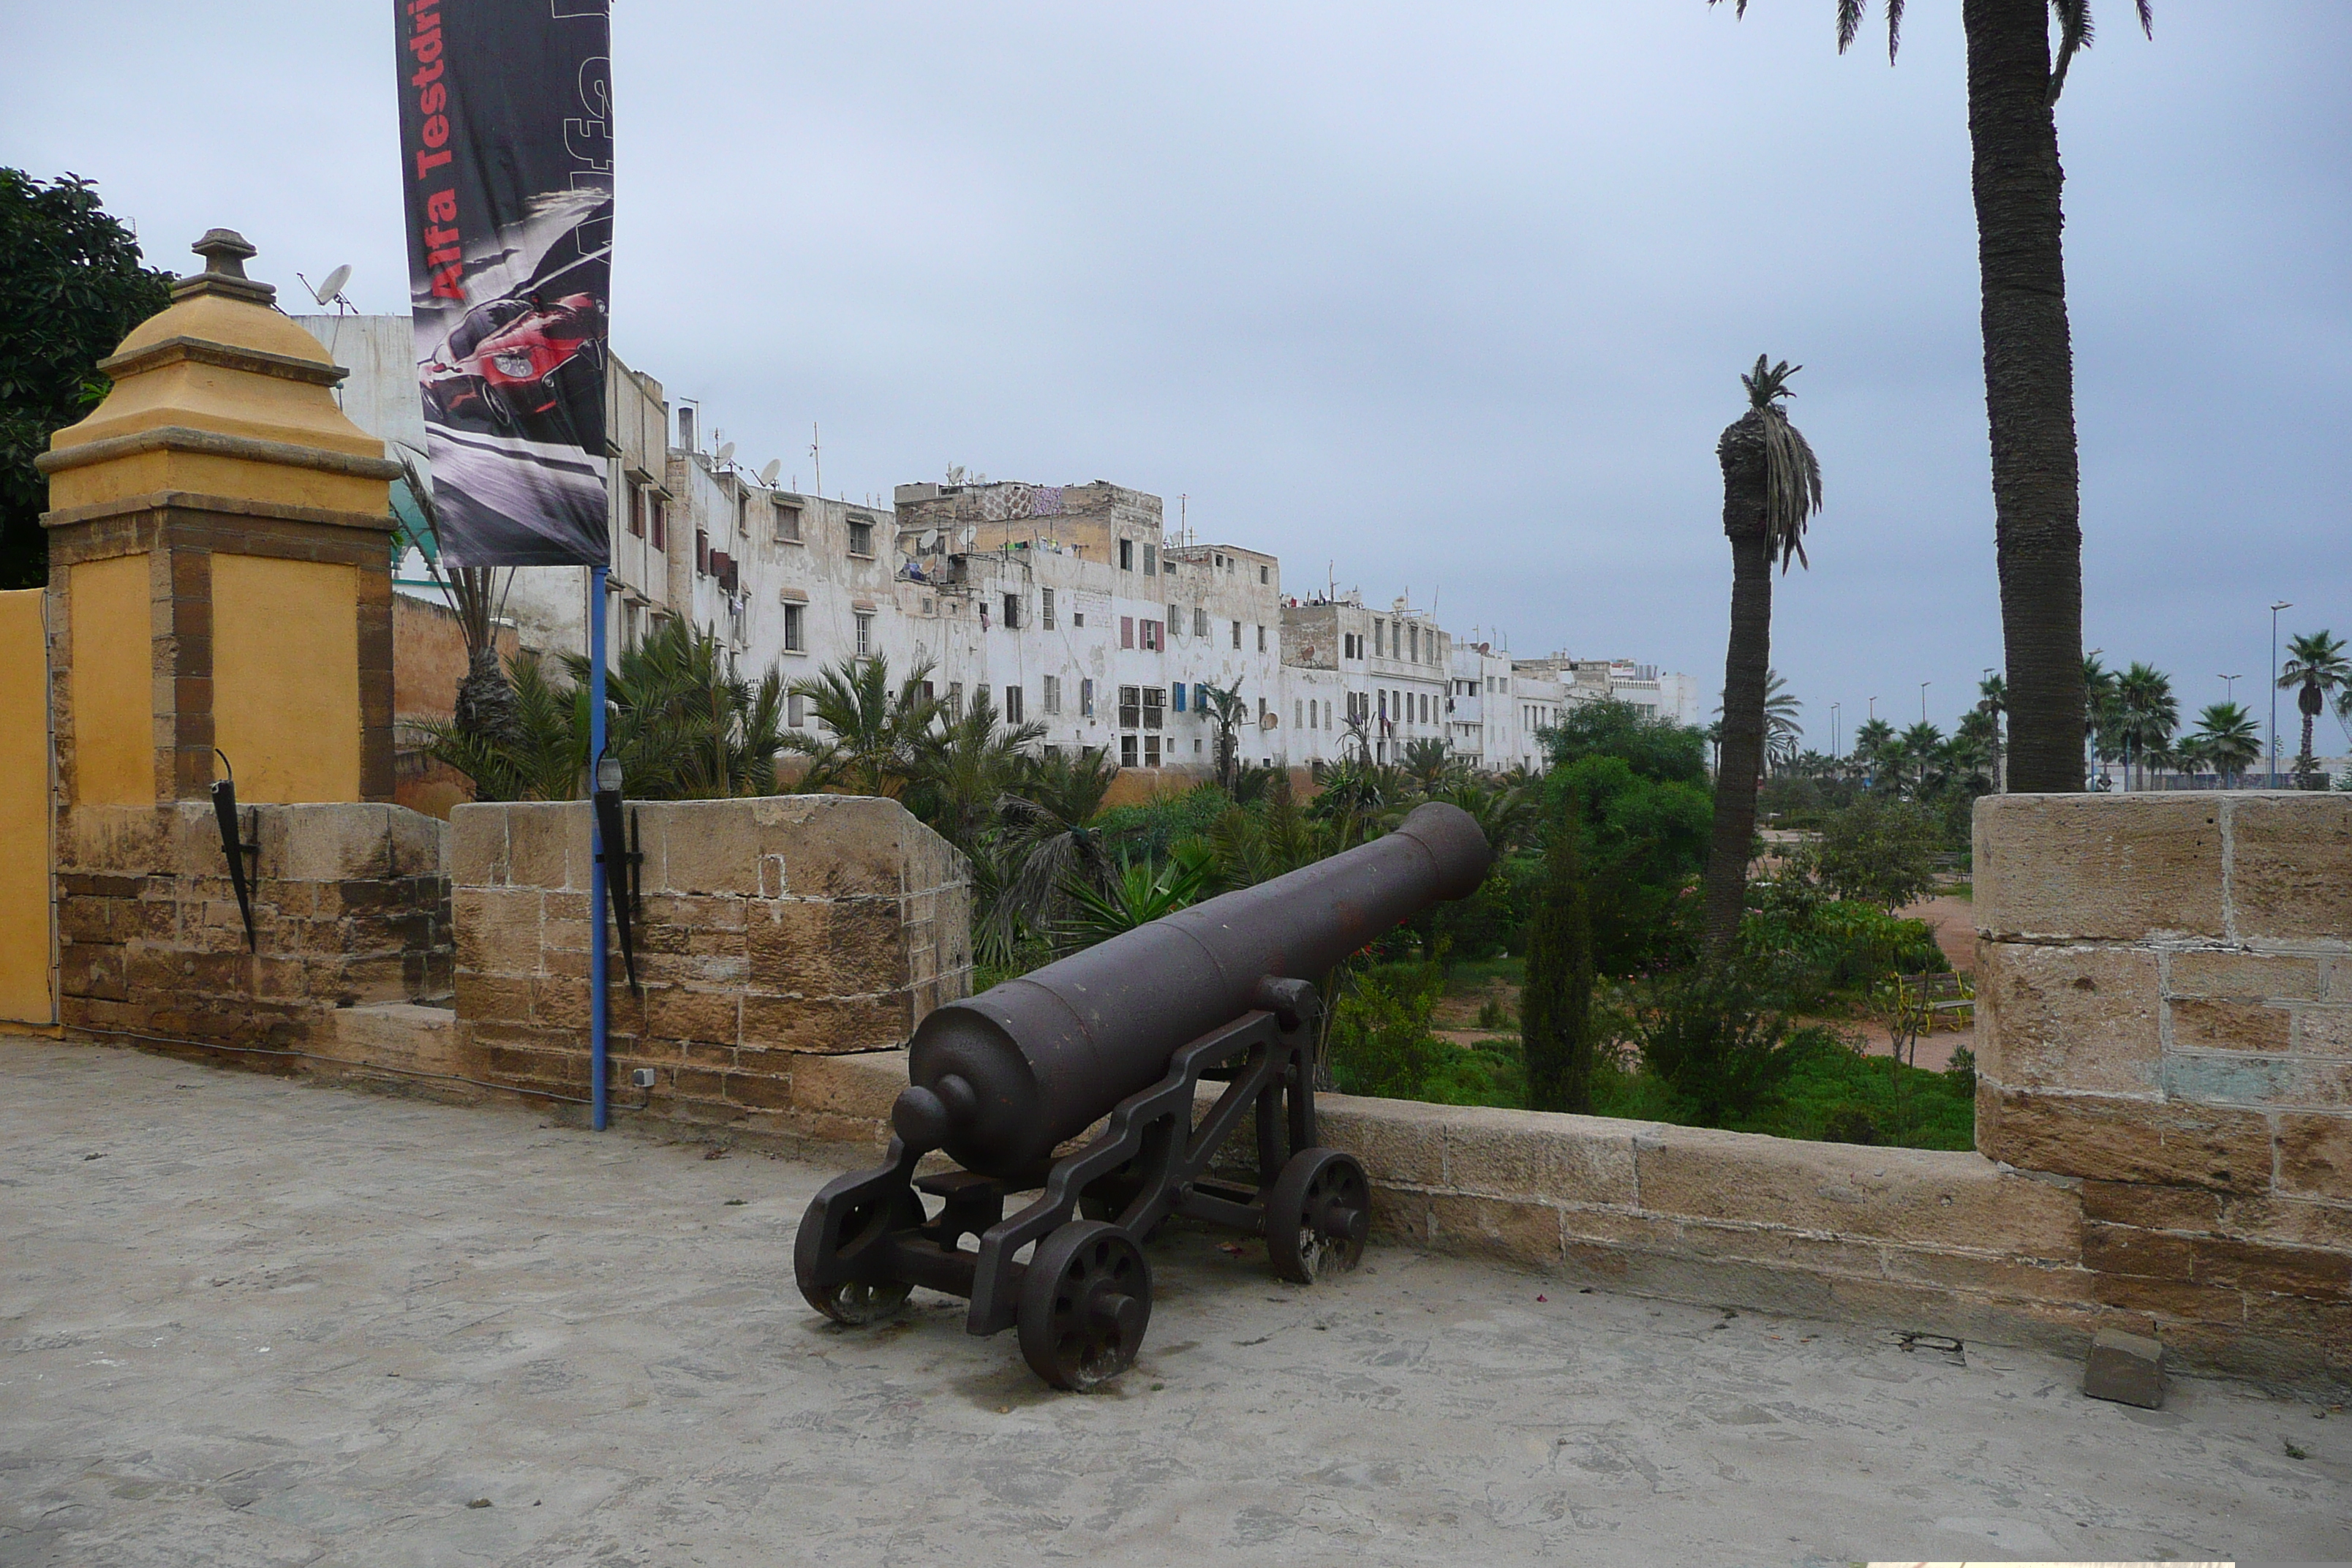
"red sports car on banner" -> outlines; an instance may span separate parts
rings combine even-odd
[[[429,418],[455,425],[480,423],[502,431],[530,426],[581,424],[564,417],[567,405],[593,415],[583,428],[563,432],[583,441],[601,437],[603,309],[591,295],[578,292],[551,300],[538,292],[487,301],[469,311],[422,372]]]

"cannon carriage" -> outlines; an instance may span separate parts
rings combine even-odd
[[[1084,1391],[1132,1364],[1150,1321],[1152,1288],[1145,1241],[1173,1215],[1265,1237],[1276,1273],[1301,1284],[1355,1268],[1371,1213],[1369,1183],[1354,1157],[1317,1143],[1314,1080],[1319,980],[1346,957],[1424,907],[1474,891],[1486,872],[1490,851],[1473,818],[1452,805],[1424,803],[1393,834],[1267,882],[1202,902],[929,1015],[910,1043],[908,1088],[896,1100],[886,1163],[834,1180],[814,1198],[795,1239],[795,1279],[813,1307],[843,1324],[871,1323],[896,1312],[916,1285],[968,1299],[967,1331],[985,1336],[1015,1327],[1024,1358],[1049,1384]],[[1195,1110],[1203,1082],[1224,1085],[1205,1116]],[[937,1150],[957,1167],[919,1175],[919,1164]],[[1227,1152],[1247,1123],[1254,1150]],[[1037,1195],[1008,1216],[1008,1199],[1029,1192]],[[1099,1134],[1057,1154],[1099,1120]]]

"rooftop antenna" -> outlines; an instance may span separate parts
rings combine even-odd
[[[759,477],[760,482],[763,487],[772,488],[781,469],[781,459],[771,459],[760,471]]]
[[[812,441],[810,451],[814,468],[814,493],[821,498],[823,494],[821,463],[821,447],[817,422],[812,421]]]
[[[318,304],[323,307],[331,303],[336,306],[336,314],[356,313],[356,308],[342,292],[352,273],[352,266],[345,264],[335,267],[320,284],[313,286],[299,271],[297,277],[313,295]]]
[[[1189,545],[1192,542],[1189,531],[1188,495],[1180,492],[1180,523],[1179,533],[1185,544]]]

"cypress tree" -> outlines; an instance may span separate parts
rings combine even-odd
[[[1527,978],[1521,1003],[1522,1036],[1530,1109],[1589,1113],[1594,1050],[1591,1008],[1594,972],[1589,909],[1580,860],[1580,816],[1573,791],[1556,779],[1549,789],[1544,886],[1530,923],[1527,946]]]

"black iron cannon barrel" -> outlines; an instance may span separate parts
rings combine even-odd
[[[1275,879],[1204,901],[929,1015],[910,1042],[910,1085],[894,1108],[893,1123],[910,1149],[944,1151],[967,1169],[1003,1178],[1036,1170],[1055,1147],[1164,1076],[1177,1048],[1269,1002],[1267,979],[1315,981],[1386,931],[1434,903],[1468,896],[1486,877],[1492,853],[1474,818],[1456,806],[1432,801],[1417,806],[1391,834]]]

